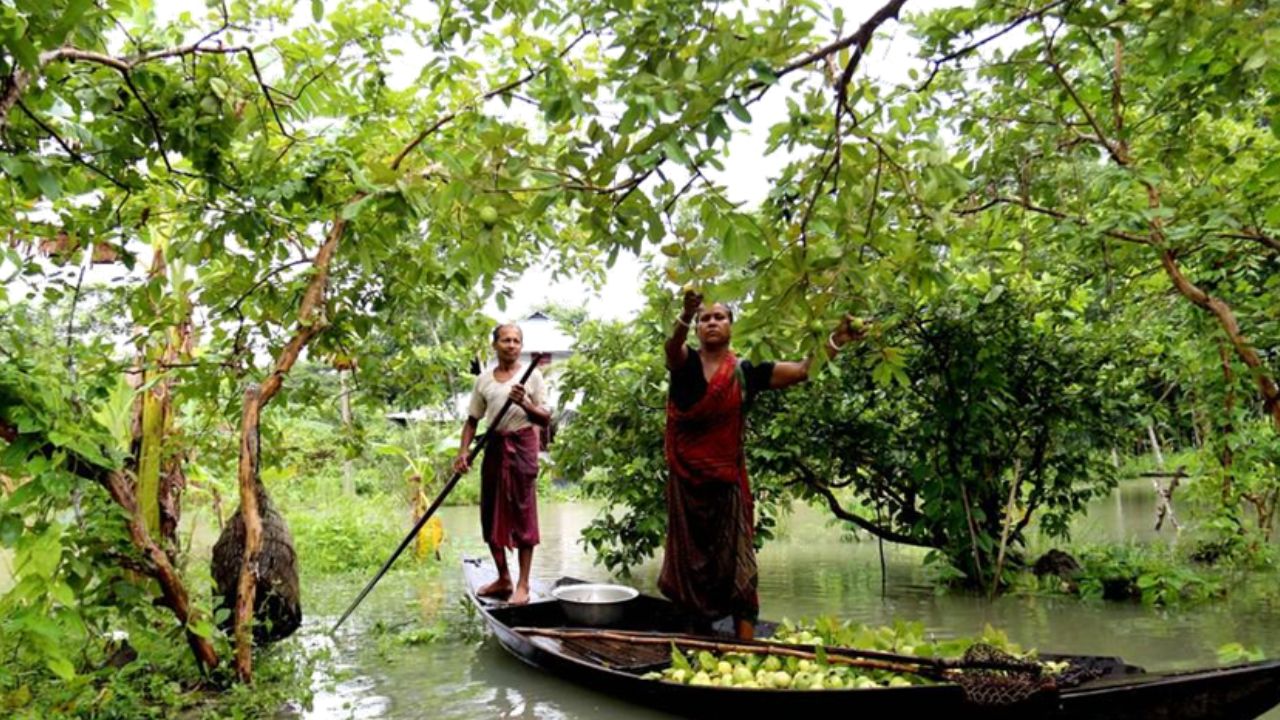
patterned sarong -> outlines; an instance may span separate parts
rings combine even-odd
[[[534,547],[540,541],[536,502],[536,482],[538,471],[539,436],[535,427],[528,426],[510,433],[495,433],[488,441],[481,469],[481,512],[482,532],[487,543],[506,548]]]

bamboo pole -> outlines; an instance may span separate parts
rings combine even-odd
[[[647,645],[671,645],[688,648],[710,650],[723,653],[768,654],[806,659],[817,659],[817,649],[767,641],[721,641],[678,634],[614,630],[572,630],[536,627],[514,627],[513,631],[524,635],[548,637],[558,639],[599,639]],[[822,647],[827,662],[869,669],[915,674],[943,681],[954,681],[963,671],[986,669],[1037,675],[1041,672],[1038,664],[1023,666],[997,661],[951,661],[939,659],[903,656],[878,651],[844,647]]]

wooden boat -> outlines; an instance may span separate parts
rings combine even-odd
[[[628,637],[688,638],[694,623],[667,600],[642,594],[628,604],[623,619],[609,628],[574,628],[546,586],[534,586],[530,603],[519,606],[475,595],[477,589],[496,577],[490,562],[468,559],[462,562],[470,599],[503,647],[525,663],[612,696],[687,717],[770,717],[803,717],[811,713],[837,713],[844,718],[922,717],[991,719],[996,718],[1059,718],[1103,720],[1225,720],[1255,718],[1280,703],[1280,661],[1264,661],[1229,667],[1179,672],[1148,672],[1116,658],[1041,654],[1042,659],[1072,662],[1072,667],[1089,668],[1080,684],[1043,691],[1009,705],[980,704],[955,682],[869,689],[799,690],[686,685],[641,677],[646,673],[664,668],[670,661],[670,644],[663,642],[631,642]],[[696,636],[711,641],[735,642],[730,636],[704,632]],[[759,624],[762,636],[772,631],[771,623]],[[582,581],[562,577],[554,586]]]

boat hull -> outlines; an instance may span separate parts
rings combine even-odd
[[[556,638],[535,634],[529,628],[556,630],[573,628],[558,604],[543,592],[527,605],[513,606],[475,596],[475,589],[489,580],[491,571],[479,561],[468,560],[463,563],[470,597],[498,641],[512,655],[531,666],[614,697],[686,717],[707,718],[738,714],[751,718],[776,713],[781,717],[838,712],[843,719],[930,716],[952,719],[997,720],[1003,718],[1058,718],[1065,720],[1243,720],[1255,718],[1280,703],[1280,662],[1270,661],[1225,668],[1176,673],[1148,673],[1113,658],[1096,658],[1108,667],[1106,676],[1056,693],[1044,693],[1007,707],[972,703],[958,685],[945,684],[871,689],[787,690],[685,685],[642,678],[643,671],[660,667],[660,660],[644,667],[644,658],[625,658],[615,654],[597,655]],[[693,624],[664,599],[640,595],[615,629],[667,633],[688,633]]]

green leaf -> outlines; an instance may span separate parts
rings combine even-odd
[[[21,536],[25,526],[21,516],[15,513],[8,513],[0,517],[0,546],[8,547],[12,548]]]
[[[346,204],[342,209],[341,216],[343,219],[348,221],[356,219],[359,215],[375,198],[371,195],[367,195],[356,202]]]
[[[56,176],[47,170],[42,168],[37,175],[37,182],[41,191],[48,200],[57,200],[62,196],[61,187]]]
[[[17,59],[24,68],[35,71],[39,69],[39,53],[35,45],[30,42],[27,38],[20,35],[10,36],[6,43],[6,47]],[[25,19],[19,18],[25,29]]]
[[[64,657],[58,656],[55,656],[46,658],[46,667],[65,682],[74,678],[76,674],[75,669],[72,663]]]
[[[778,77],[772,68],[763,60],[755,60],[751,66],[752,70],[763,83],[772,84],[777,81]]]
[[[691,672],[694,670],[681,650],[672,642],[671,649],[671,666],[676,669],[682,669]]]
[[[895,368],[891,365],[882,361],[872,369],[872,378],[880,387],[888,387],[893,381]]]
[[[698,662],[701,669],[710,672],[715,670],[717,666],[717,659],[713,654],[705,650],[701,650],[697,655]]]
[[[49,589],[49,593],[52,598],[66,607],[73,607],[76,603],[76,599],[73,591],[66,583],[60,582],[54,582]]]
[[[56,524],[48,527],[41,534],[30,540],[28,545],[21,548],[15,560],[15,565],[21,573],[33,575],[48,579],[54,576],[62,554],[61,535],[62,527]]]
[[[674,137],[670,137],[663,141],[662,146],[668,157],[682,164],[686,165],[690,164],[690,159],[683,147]]]
[[[208,639],[212,637],[214,628],[211,622],[207,619],[202,619],[188,624],[188,628],[192,634],[202,638]]]
[[[311,11],[314,22],[319,23],[323,18],[325,10],[323,0],[311,0]]]

